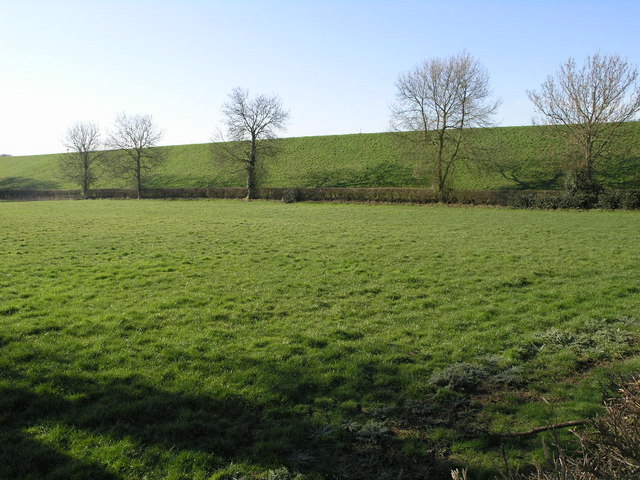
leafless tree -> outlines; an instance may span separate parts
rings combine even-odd
[[[246,199],[250,200],[255,197],[258,184],[258,171],[261,163],[275,153],[274,145],[269,141],[277,138],[278,133],[284,131],[289,117],[289,112],[283,108],[281,101],[278,96],[260,95],[251,99],[248,90],[236,87],[229,95],[229,101],[224,104],[222,111],[225,117],[228,139],[232,143],[222,144],[220,152],[226,159],[243,166],[246,173],[247,194]]]
[[[69,152],[61,156],[59,165],[62,176],[67,179],[80,186],[82,190],[83,199],[89,198],[89,190],[98,177],[98,165],[103,157],[103,152],[100,151],[102,145],[99,127],[94,122],[78,122],[67,130],[63,143]]]
[[[619,130],[623,123],[634,119],[640,111],[640,89],[637,69],[618,55],[601,55],[597,53],[588,57],[582,66],[578,66],[573,58],[569,58],[555,75],[549,76],[538,91],[527,91],[528,97],[533,103],[539,116],[534,122],[555,126],[554,132],[564,140],[567,147],[565,167],[573,176],[578,189],[598,188],[594,178],[596,166],[615,154]]]
[[[458,162],[464,155],[463,147],[470,127],[489,125],[491,117],[499,105],[499,101],[490,101],[489,77],[485,68],[466,51],[454,56],[427,60],[412,70],[400,76],[397,82],[397,100],[392,109],[391,125],[394,130],[405,133],[404,137],[413,139],[419,152],[435,179],[435,184],[440,200],[445,200],[452,172]]]
[[[116,117],[114,130],[110,134],[107,144],[110,148],[115,150],[114,169],[117,175],[134,181],[138,198],[143,198],[144,188],[150,172],[165,160],[165,153],[157,147],[163,133],[155,126],[151,115],[127,115],[123,113]]]

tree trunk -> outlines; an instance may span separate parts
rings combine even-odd
[[[89,189],[90,184],[89,179],[90,171],[89,173],[90,165],[88,155],[86,152],[83,156],[83,165],[82,188],[82,199],[88,199]]]
[[[444,134],[445,136],[444,127],[438,134],[438,148],[436,161],[437,179],[437,196],[439,202],[443,202],[446,200],[445,196],[446,178],[443,166],[444,147],[445,141]]]
[[[247,195],[245,198],[245,200],[249,201],[255,198],[256,194],[257,186],[256,170],[257,164],[257,146],[256,144],[257,140],[256,136],[252,132],[251,145],[250,158],[246,165],[247,173]]]
[[[135,171],[136,179],[136,187],[137,199],[141,199],[142,197],[142,189],[141,168],[141,160],[139,156],[136,160],[136,173]]]
[[[447,202],[448,198],[446,190],[446,181],[443,177],[443,179],[439,179],[438,185],[438,189],[437,194],[438,202],[445,203]]]
[[[249,162],[246,167],[247,171],[247,194],[244,200],[250,201],[256,197],[256,191],[257,187],[256,182],[256,167],[255,162]]]

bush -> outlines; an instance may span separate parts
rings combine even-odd
[[[294,203],[298,201],[299,199],[299,195],[297,189],[291,188],[289,189],[284,189],[282,193],[282,202],[287,203]]]
[[[636,209],[640,209],[640,190],[630,190],[621,192],[621,208],[629,210]]]
[[[613,210],[621,208],[621,191],[616,191],[609,190],[604,192],[599,196],[598,201],[596,205],[597,208],[608,210]]]
[[[516,192],[518,193],[513,193],[509,196],[507,201],[507,205],[513,208],[519,208],[526,209],[533,208],[535,201],[536,194],[529,192]]]
[[[579,442],[578,451],[571,451],[560,444],[558,436],[554,434],[553,451],[549,451],[545,443],[546,464],[537,466],[536,472],[524,474],[510,467],[506,458],[506,471],[500,472],[503,480],[640,480],[640,377],[637,376],[626,381],[613,382],[610,386],[610,393],[604,403],[605,411],[594,419],[587,422],[585,429],[573,431]],[[452,480],[471,480],[467,475],[467,469],[450,471]]]
[[[621,209],[631,210],[640,208],[640,191],[636,190],[608,190],[601,194],[598,200],[597,207],[608,210]]]
[[[590,428],[584,431],[575,432],[580,442],[579,455],[571,456],[561,446],[555,445],[559,453],[549,460],[547,466],[524,478],[528,480],[596,480],[600,479],[621,480],[635,480],[640,478],[640,378],[635,378],[616,387],[616,394],[605,402],[605,412],[590,422]]]
[[[488,191],[458,190],[450,193],[448,203],[468,205],[506,205],[517,208],[555,209],[562,208],[589,208],[596,207],[606,209],[640,209],[640,190],[605,191],[596,198],[592,193],[578,192],[544,191]],[[422,188],[349,188],[328,187],[324,188],[259,188],[257,194],[257,198],[282,201],[288,203],[300,201],[402,203],[423,204],[438,203],[438,198],[435,190]],[[150,188],[143,191],[144,198],[216,198],[241,199],[246,196],[246,187],[212,187],[210,188]],[[0,190],[0,200],[42,200],[81,199],[79,190],[58,191],[50,190]],[[121,199],[138,198],[133,189],[96,189],[90,191],[90,198],[108,198]]]
[[[615,209],[640,209],[640,191],[634,190],[621,191],[610,190],[597,194],[590,192],[572,191],[556,192],[550,191],[528,192],[521,192],[513,193],[508,197],[507,202],[509,206],[514,208],[537,209],[560,209],[564,208],[573,209],[582,209],[599,208],[612,210]]]
[[[585,194],[597,199],[597,197],[603,190],[602,185],[583,171],[578,170],[576,171],[568,172],[565,178],[565,188],[567,192],[573,195],[578,194]]]

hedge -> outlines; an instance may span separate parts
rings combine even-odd
[[[628,209],[640,209],[640,190],[607,190],[598,195],[581,193],[572,194],[565,191],[556,191],[460,190],[449,193],[448,203],[471,205],[502,205],[517,208],[538,208],[542,209],[575,208]],[[301,201],[338,202],[410,203],[421,204],[438,203],[437,194],[434,190],[419,188],[350,188],[329,187],[325,188],[262,188],[257,190],[257,199],[280,200],[288,203]],[[144,198],[163,199],[214,198],[240,199],[246,197],[246,189],[239,187],[218,187],[216,188],[182,188],[146,189],[143,193]],[[0,190],[0,200],[53,200],[82,199],[81,192],[77,190]],[[90,192],[90,199],[117,199],[138,198],[134,189],[97,189]]]

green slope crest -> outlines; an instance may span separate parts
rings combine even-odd
[[[430,174],[410,148],[396,133],[374,133],[286,138],[277,140],[279,154],[269,161],[262,175],[262,186],[267,187],[431,187]],[[458,166],[453,176],[453,188],[471,190],[521,189],[551,189],[563,187],[562,174],[557,165],[561,154],[560,148],[550,135],[547,126],[476,128],[471,133],[473,146],[467,155],[467,159]],[[155,173],[148,186],[154,188],[192,188],[244,186],[243,172],[213,162],[215,144],[193,144],[167,147],[168,159]],[[60,154],[0,158],[0,189],[70,189],[76,187],[60,178],[58,166]],[[613,188],[640,188],[640,121],[625,125],[621,153],[600,168],[599,179],[605,186]],[[130,185],[105,173],[98,182],[95,188],[124,188]]]

